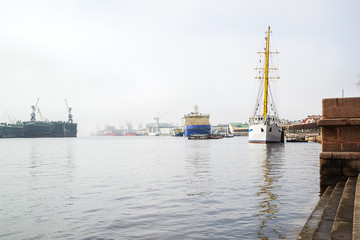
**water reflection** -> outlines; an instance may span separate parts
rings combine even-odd
[[[209,163],[210,159],[209,147],[207,145],[203,145],[203,142],[191,142],[190,145],[191,151],[187,151],[188,155],[186,159],[187,161],[187,165],[186,167],[189,175],[188,180],[188,185],[191,192],[186,195],[190,196],[202,196],[211,194],[211,191],[208,190],[210,182],[211,182],[210,165]]]
[[[67,161],[66,162],[66,166],[69,172],[69,176],[70,174],[72,178],[72,174],[76,166],[75,163],[76,158],[74,146],[74,141],[69,140],[67,143],[66,150],[66,157]]]
[[[261,163],[261,171],[263,178],[263,182],[259,185],[259,189],[257,193],[258,199],[260,200],[259,205],[259,212],[256,216],[260,222],[258,232],[257,234],[259,239],[267,240],[268,238],[285,239],[285,235],[283,234],[282,227],[276,224],[279,210],[279,204],[277,190],[281,187],[278,183],[282,176],[283,158],[283,144],[272,144],[268,145],[264,144],[259,146],[260,159],[263,159]]]

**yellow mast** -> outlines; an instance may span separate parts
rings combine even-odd
[[[268,28],[268,35],[266,39],[265,59],[265,70],[264,87],[264,100],[263,111],[263,115],[264,119],[266,119],[268,106],[267,108],[268,102],[268,82],[269,76],[268,78],[269,72],[269,51],[270,33],[270,25]]]

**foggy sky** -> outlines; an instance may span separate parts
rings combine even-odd
[[[210,114],[210,123],[247,122],[255,104],[256,92],[255,68],[258,60],[257,52],[262,46],[267,27],[271,26],[273,42],[280,53],[278,57],[280,79],[277,83],[280,117],[291,120],[303,119],[309,114],[321,114],[321,99],[326,98],[340,97],[343,88],[346,97],[359,97],[360,93],[355,85],[359,78],[360,29],[357,25],[360,21],[360,3],[356,1],[287,1],[232,1],[228,0],[214,1],[209,0],[155,1],[87,1],[0,1],[0,121],[29,120],[32,105],[40,98],[39,106],[44,116],[50,120],[67,120],[65,97],[73,109],[74,120],[78,123],[79,135],[88,135],[107,124],[118,126],[130,120],[134,125],[150,123],[159,112],[161,122],[181,124],[183,115],[192,111],[195,104],[199,105],[200,112]]]

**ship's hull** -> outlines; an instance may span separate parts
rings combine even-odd
[[[76,123],[62,122],[51,122],[53,125],[53,132],[52,136],[55,137],[77,137],[77,125]]]
[[[27,122],[23,122],[23,126],[21,130],[18,130],[18,135],[16,136],[9,136],[12,137],[21,137],[32,138],[53,137],[57,138],[66,137],[77,137],[77,124],[75,123],[63,122],[54,122],[34,121],[31,121]],[[7,135],[3,135],[2,137],[1,133],[0,136],[2,138],[7,136],[10,137]]]
[[[184,127],[186,128],[185,129],[184,134],[186,137],[193,135],[197,135],[210,134],[211,132],[211,125],[188,125]]]
[[[124,136],[136,136],[136,133],[125,133]]]
[[[268,124],[260,123],[258,124],[250,125],[249,128],[249,142],[252,143],[278,143],[283,142],[283,132],[281,128],[275,124]]]
[[[52,137],[53,128],[53,124],[49,123],[51,122],[35,121],[32,121],[28,122],[24,122],[24,136],[27,137],[31,138],[48,137]]]
[[[7,124],[5,125],[1,125],[0,128],[0,138],[17,138],[24,137],[24,129],[23,125],[19,125]]]

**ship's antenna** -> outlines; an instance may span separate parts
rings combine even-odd
[[[359,91],[360,93],[360,80],[356,83],[356,84]],[[359,74],[359,79],[360,79],[360,75]]]
[[[194,113],[196,114],[200,113],[198,111],[198,105],[195,105],[194,108]]]
[[[72,113],[72,108],[68,106],[68,103],[66,99],[65,100],[65,101],[68,113],[68,121],[69,123],[73,123],[73,118],[72,120],[73,116],[72,114],[71,111]]]

